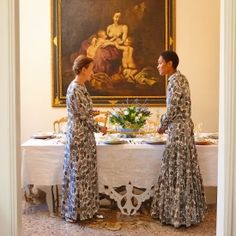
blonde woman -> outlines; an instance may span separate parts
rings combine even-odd
[[[106,127],[100,127],[93,117],[94,114],[92,102],[89,94],[85,86],[85,82],[90,80],[91,76],[93,73],[93,59],[81,55],[74,60],[73,71],[75,74],[75,79],[70,84],[67,91],[66,99],[68,119],[67,130],[67,140],[65,148],[63,174],[64,172],[64,179],[62,189],[62,209],[61,213],[63,218],[67,221],[73,223],[77,222],[79,220],[84,220],[92,218],[97,212],[99,208],[99,200],[98,185],[97,168],[96,145],[94,134],[94,132],[101,132],[105,134],[107,130]]]

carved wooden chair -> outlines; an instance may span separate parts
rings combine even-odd
[[[108,122],[109,114],[109,112],[105,111],[107,112],[101,112],[96,116],[94,117],[95,121],[97,121],[99,125],[104,126],[104,127],[107,126]]]
[[[156,132],[158,125],[159,121],[155,120],[147,120],[146,125],[145,124],[147,131],[152,131]]]
[[[66,129],[67,121],[67,117],[63,117],[59,119],[54,121],[53,124],[54,132],[57,133],[65,133]],[[99,114],[94,117],[95,121],[96,121],[102,126],[106,126],[108,121],[109,112],[100,112]]]
[[[68,117],[63,117],[59,119],[54,121],[53,123],[54,133],[64,133],[66,132],[67,118]]]

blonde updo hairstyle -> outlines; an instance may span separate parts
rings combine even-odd
[[[88,68],[89,64],[93,61],[93,59],[88,57],[84,55],[79,55],[74,61],[73,65],[72,70],[76,76],[77,75],[80,74],[81,71],[83,67]]]

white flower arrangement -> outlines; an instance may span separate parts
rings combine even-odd
[[[146,106],[138,104],[139,105],[131,105],[125,108],[118,108],[112,112],[110,117],[109,119],[110,123],[114,125],[116,124],[123,128],[124,129],[135,129],[135,130],[139,129],[145,125],[147,118],[151,116],[151,113]]]

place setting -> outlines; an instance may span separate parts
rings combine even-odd
[[[32,135],[31,138],[36,139],[51,139],[55,138],[55,136],[54,132],[40,132],[42,131],[38,132]]]
[[[30,142],[35,143],[37,143],[39,145],[65,145],[66,141],[66,134],[64,133],[58,133],[50,131],[41,131],[34,133],[31,137]]]
[[[109,135],[101,136],[96,137],[97,143],[97,144],[101,144],[114,145],[124,144],[128,143],[128,141],[124,139],[120,138],[118,134],[107,134]]]
[[[154,134],[152,135],[148,135],[144,136],[143,141],[144,144],[155,145],[164,145],[166,144],[166,140],[167,140],[166,134]]]
[[[214,138],[216,139],[210,138],[212,137],[208,138],[210,137],[203,135],[205,134],[199,134],[195,135],[195,138],[194,138],[196,146],[197,145],[210,145],[214,144],[217,145],[218,143],[218,139]]]
[[[109,139],[111,140],[107,139],[109,140],[105,140],[101,141],[105,144],[114,145],[120,144],[124,144],[128,142],[127,141],[120,139]]]
[[[218,143],[218,133],[203,133],[202,131],[203,123],[201,122],[197,124],[196,123],[194,130],[194,140],[196,145],[210,145],[214,144],[217,145]]]

